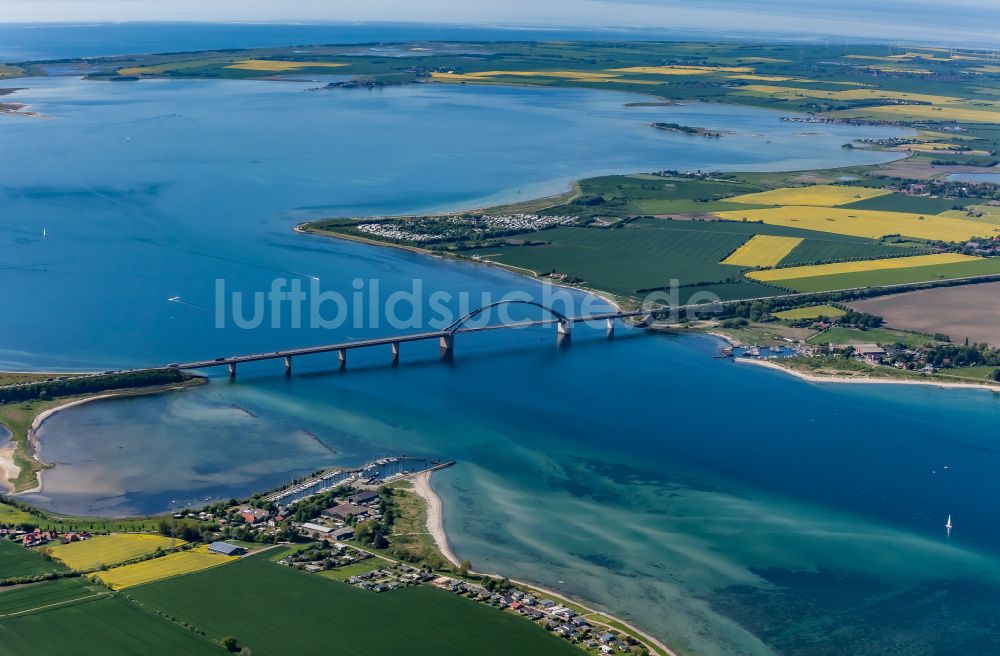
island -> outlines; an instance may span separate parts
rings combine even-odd
[[[287,80],[290,76],[318,78],[310,93],[366,93],[395,84],[518,85],[612,89],[648,96],[633,107],[701,101],[773,108],[807,140],[828,125],[889,125],[907,129],[907,136],[844,143],[892,155],[888,164],[774,173],[658,170],[580,179],[561,195],[436,215],[332,216],[295,226],[302,237],[348,239],[489,266],[599,294],[619,308],[636,309],[653,294],[677,315],[644,325],[663,331],[705,331],[720,337],[718,356],[828,382],[912,383],[1000,390],[1000,336],[976,308],[996,302],[1000,276],[1000,183],[966,176],[996,175],[1000,149],[995,91],[1000,75],[988,51],[909,47],[887,55],[883,46],[650,43],[440,43],[388,44],[389,49],[422,51],[419,59],[357,53],[354,46],[316,46],[305,55],[292,47],[92,58],[57,64],[80,67],[92,84],[130,84],[151,78]],[[38,459],[34,433],[50,413],[69,405],[125,394],[160,393],[205,382],[170,367],[155,370],[0,374],[0,423],[9,427],[11,445],[0,451],[0,480],[13,496],[0,500],[0,586],[7,587],[0,610],[13,649],[31,652],[42,641],[101,625],[100,647],[125,652],[138,648],[131,636],[143,631],[182,653],[283,653],[319,639],[346,650],[415,651],[411,636],[419,636],[420,654],[458,648],[479,653],[622,653],[671,655],[670,636],[653,636],[602,609],[497,573],[478,572],[449,547],[430,473],[439,463],[401,475],[365,476],[377,462],[348,471],[325,470],[277,489],[163,515],[133,518],[64,517],[18,501],[15,494],[36,488],[45,465]],[[650,139],[693,139],[726,135],[716,127],[653,121]],[[5,67],[5,76],[44,75],[55,62],[26,61]],[[3,103],[0,111],[30,114],[21,103]],[[274,592],[263,599],[250,593],[250,583]],[[332,73],[348,78],[332,83],[319,78]]]

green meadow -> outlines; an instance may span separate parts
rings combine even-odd
[[[37,552],[26,549],[19,544],[0,538],[0,580],[24,576],[31,576],[59,571],[64,571],[64,567],[57,563],[47,559]]]
[[[458,597],[427,585],[381,593],[360,590],[344,583],[282,566],[261,557],[249,557],[231,565],[134,588],[128,593],[140,603],[200,628],[216,641],[231,634],[258,656],[294,654],[300,655],[337,653],[360,654],[409,654],[414,656],[454,654],[548,656],[579,654],[579,650],[523,618]]]
[[[9,618],[0,617],[0,656],[45,655],[71,653],[78,656],[107,656],[111,654],[180,654],[196,656],[206,654],[221,656],[226,653],[218,643],[121,597],[112,595],[97,597],[51,608],[43,609]],[[0,592],[1,597],[11,592]],[[52,583],[45,583],[38,586],[48,586]]]

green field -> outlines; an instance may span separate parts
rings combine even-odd
[[[984,275],[1000,275],[1000,257],[964,262],[907,268],[866,271],[774,281],[774,284],[800,292],[816,292],[872,286],[902,284],[941,280]]]
[[[863,343],[888,344],[901,343],[913,346],[918,346],[935,341],[931,336],[918,333],[911,333],[880,328],[870,328],[866,330],[835,326],[806,340],[812,344],[854,344]]]
[[[28,654],[73,654],[77,656],[105,656],[117,654],[225,655],[225,651],[219,644],[152,613],[119,596],[106,596],[0,620],[0,656],[22,656]],[[281,634],[272,627],[272,633]]]
[[[989,378],[992,380],[993,373],[999,369],[995,366],[984,365],[977,366],[941,369],[937,375],[943,377],[949,377],[958,378],[974,382],[981,382]]]
[[[850,209],[858,209],[915,213],[921,214],[936,215],[949,210],[966,206],[972,201],[968,199],[954,199],[936,198],[921,196],[914,196],[897,193],[890,194],[859,201],[841,206]]]
[[[570,202],[549,210],[545,213],[570,214],[583,217],[600,216],[625,216],[641,214],[698,213],[719,210],[735,210],[759,206],[739,203],[720,202],[722,198],[763,190],[762,186],[737,180],[729,181],[708,181],[638,174],[608,176],[586,179],[579,182],[579,197]]]
[[[779,262],[782,266],[811,264],[851,260],[874,259],[884,257],[896,257],[901,255],[920,254],[926,250],[899,246],[891,246],[869,240],[846,241],[821,239],[807,239],[800,244]]]
[[[57,571],[62,571],[66,569],[59,564],[48,560],[38,553],[24,548],[19,544],[3,539],[0,543],[0,579],[4,579],[25,576],[32,576]]]
[[[9,588],[0,588],[0,621],[10,617],[41,610],[47,610],[97,595],[105,595],[110,593],[104,588],[93,584],[87,585],[87,582],[79,578],[68,578]]]
[[[354,563],[333,569],[317,573],[320,576],[340,581],[345,581],[351,577],[377,570],[391,564],[380,558],[370,558],[363,561]]]
[[[248,557],[228,566],[135,588],[129,594],[144,604],[199,627],[216,640],[231,634],[258,656],[295,654],[300,656],[331,653],[372,654],[538,655],[579,654],[578,650],[526,620],[425,585],[378,594],[276,564],[262,557]]]
[[[637,295],[642,290],[663,287],[676,278],[682,286],[709,282],[730,284],[710,287],[687,288],[682,301],[695,291],[712,289],[723,299],[768,296],[781,292],[771,287],[754,283],[738,283],[738,276],[748,268],[719,263],[755,234],[800,237],[806,239],[789,257],[814,240],[820,240],[817,247],[808,247],[807,256],[823,250],[840,256],[870,252],[880,255],[901,253],[900,247],[874,245],[872,241],[765,224],[719,221],[696,221],[643,218],[631,222],[623,228],[607,229],[575,227],[561,227],[533,234],[531,239],[548,242],[542,245],[483,248],[461,251],[468,256],[477,255],[495,262],[532,271],[542,275],[555,271],[583,279],[585,285],[625,296]]]
[[[683,285],[703,281],[719,282],[737,279],[742,268],[718,263],[747,239],[743,234],[700,229],[685,222],[670,222],[650,219],[633,222],[627,228],[614,230],[565,227],[544,231],[546,245],[480,249],[472,252],[496,262],[544,273],[555,271],[582,278],[586,284],[622,295],[636,295],[639,289],[665,286],[675,277]]]

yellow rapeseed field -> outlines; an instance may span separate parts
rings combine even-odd
[[[960,121],[990,123],[1000,122],[1000,112],[996,109],[972,109],[964,107],[919,105],[888,105],[866,108],[859,110],[846,110],[853,114],[875,115],[885,117],[891,120],[898,120],[905,117],[909,117],[917,119],[931,119],[943,121]]]
[[[780,319],[796,320],[801,319],[813,319],[821,316],[830,318],[843,316],[847,313],[839,308],[829,305],[817,305],[788,310],[780,312],[776,312],[772,315]]]
[[[769,224],[875,239],[888,235],[901,235],[915,238],[953,242],[963,241],[977,237],[1000,236],[1000,228],[971,220],[898,212],[805,206],[785,206],[773,208],[734,210],[714,213],[721,219],[736,221],[759,221]]]
[[[764,282],[797,279],[838,274],[949,264],[983,259],[976,257],[953,253],[938,254],[904,257],[813,265],[756,271],[752,271],[746,274],[748,278]]]
[[[755,235],[722,261],[722,264],[759,267],[772,267],[776,265],[804,240],[800,238],[765,235]]]
[[[129,533],[95,536],[84,541],[58,545],[51,548],[50,552],[52,556],[72,569],[79,570],[91,569],[101,565],[109,565],[122,562],[142,555],[154,552],[157,548],[171,548],[171,539],[160,535]],[[181,540],[177,540],[177,547],[186,543]]]
[[[165,556],[97,573],[94,575],[115,590],[121,589],[203,570],[237,560],[237,558],[208,552],[206,546],[200,546],[191,550],[172,553]]]
[[[728,202],[768,205],[811,205],[828,207],[845,204],[889,194],[888,190],[857,187],[826,185],[815,185],[802,187],[781,188],[763,192],[746,194],[724,199]]]
[[[263,71],[292,71],[304,68],[323,67],[334,68],[345,67],[350,64],[345,63],[306,61],[286,61],[264,60],[255,60],[251,59],[233,63],[224,68]]]
[[[776,75],[750,74],[737,74],[725,76],[729,79],[734,79],[758,81],[762,81],[781,82],[793,80],[796,81],[804,81],[792,77]]]
[[[754,73],[754,68],[743,66],[694,66],[676,65],[674,66],[641,66],[611,69],[612,72],[621,73],[667,75],[695,75],[709,73]]]
[[[936,95],[883,90],[875,88],[859,88],[837,91],[807,89],[795,87],[786,87],[770,85],[746,85],[741,90],[780,96],[816,98],[834,100],[865,100],[883,98],[889,98],[921,102],[926,102],[938,105],[961,102],[960,98]]]
[[[584,71],[509,71],[494,70],[465,73],[451,73],[431,72],[432,79],[443,81],[490,82],[500,82],[505,77],[558,78],[581,82],[595,82],[616,81],[619,76],[615,74]]]

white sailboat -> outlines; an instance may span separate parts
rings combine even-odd
[[[952,521],[951,516],[949,513],[945,526],[947,530],[947,535],[949,538],[952,530]]]

